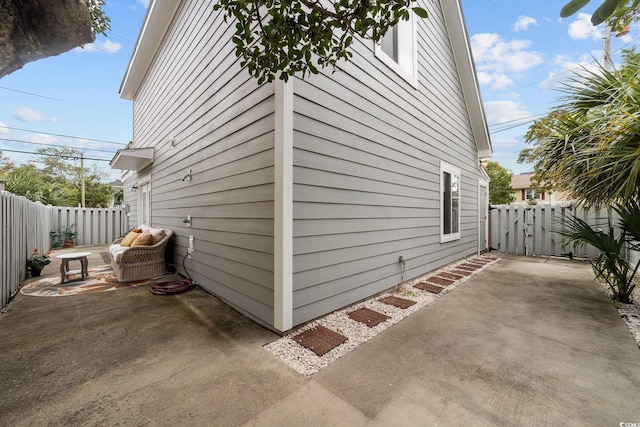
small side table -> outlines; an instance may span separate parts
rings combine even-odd
[[[60,273],[61,271],[61,280],[60,284],[64,284],[68,278],[69,274],[81,274],[84,281],[88,274],[88,261],[87,257],[93,253],[90,252],[79,252],[75,253],[57,255],[56,258],[61,260]],[[79,260],[81,264],[81,269],[69,271],[69,260]]]

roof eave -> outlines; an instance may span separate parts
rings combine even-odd
[[[119,90],[120,97],[126,99],[133,99],[137,92],[148,70],[182,0],[164,0],[161,2],[152,0],[149,6],[133,52],[124,77]]]

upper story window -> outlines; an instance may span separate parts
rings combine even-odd
[[[375,49],[376,56],[397,73],[417,88],[417,27],[415,15],[412,12],[410,19],[406,21],[401,21],[396,25],[388,30],[380,44],[376,44]]]
[[[538,192],[534,189],[525,189],[525,195],[524,199],[526,200],[535,199],[537,200],[544,199],[543,193]]]
[[[441,198],[440,202],[441,212],[441,242],[446,242],[460,239],[460,170],[445,162],[441,162],[440,167],[440,176]]]

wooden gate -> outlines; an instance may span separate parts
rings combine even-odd
[[[588,210],[580,207],[559,205],[516,206],[508,205],[491,206],[490,220],[491,224],[490,246],[492,250],[508,253],[523,255],[556,256],[571,256],[581,258],[594,258],[598,256],[598,251],[590,246],[584,246],[576,249],[560,234],[565,228],[563,220],[573,215],[585,221],[591,226],[607,232],[610,223],[616,226],[616,233],[622,232],[618,226],[618,216],[612,209],[604,210]]]

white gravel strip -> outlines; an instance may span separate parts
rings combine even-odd
[[[430,303],[443,296],[499,260],[495,257],[473,256],[403,283],[394,291],[373,297],[344,309],[329,314],[313,321],[277,340],[265,345],[265,349],[279,358],[285,363],[303,375],[308,376],[315,374],[323,368],[381,332]],[[412,286],[427,278],[441,272],[454,270],[457,265],[472,261],[478,258],[490,261],[470,275],[456,281],[439,294],[435,294],[417,289]],[[318,356],[312,351],[295,342],[292,337],[317,325],[321,325],[346,337],[347,341],[322,356]],[[363,307],[368,308],[384,314],[392,318],[371,328],[362,323],[349,318],[348,313]],[[410,300],[417,302],[410,307],[402,309],[376,300],[390,295]]]
[[[640,286],[639,288],[640,283],[636,283],[636,287],[632,293],[632,304],[622,304],[617,307],[618,313],[619,313],[629,329],[637,345],[640,347]]]

